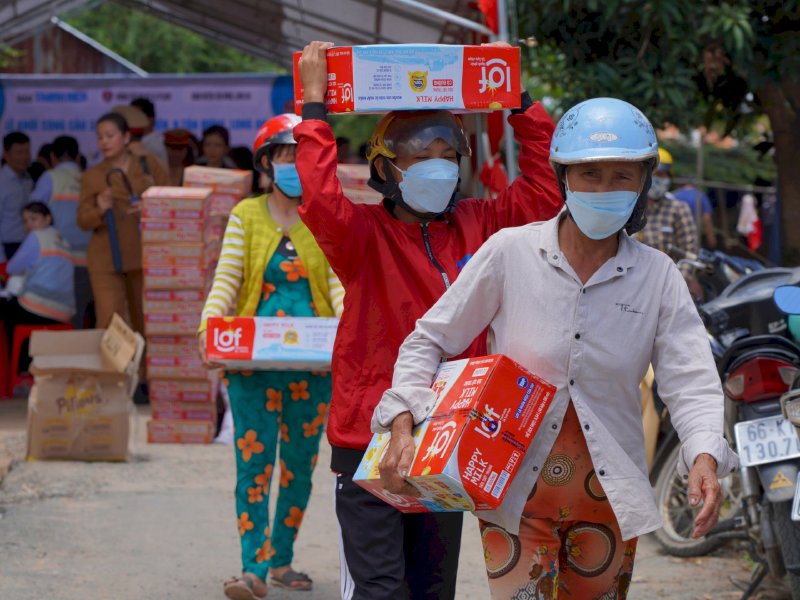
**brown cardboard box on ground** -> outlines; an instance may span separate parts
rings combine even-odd
[[[33,333],[30,344],[34,382],[29,398],[28,413],[28,457],[34,459],[111,460],[128,460],[129,419],[133,393],[138,383],[138,369],[144,349],[144,339],[129,328],[117,314],[107,330],[59,331],[38,331]]]

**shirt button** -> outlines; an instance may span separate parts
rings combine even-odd
[[[540,469],[539,468],[538,466],[534,466],[533,469],[534,472],[536,472]]]
[[[619,272],[623,272],[623,268],[622,267],[618,267],[615,269]]]
[[[605,474],[605,470],[602,469],[598,471],[598,473],[600,476],[604,476]]]
[[[552,428],[553,430],[557,430],[558,429],[558,425],[554,423],[553,425],[552,423]]]
[[[586,289],[584,288],[582,288],[582,293],[586,294],[584,293],[586,293]]]
[[[574,379],[570,379],[569,384],[570,385],[574,385]]]
[[[579,340],[581,336],[580,333],[576,333],[575,335],[575,339]]]
[[[590,429],[590,425],[588,423],[584,425],[585,430],[589,430]]]
[[[558,255],[554,255],[552,256],[553,260],[558,260]]]

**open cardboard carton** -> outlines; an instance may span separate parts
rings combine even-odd
[[[34,383],[29,396],[28,415],[28,458],[37,459],[109,460],[127,460],[132,397],[138,383],[138,371],[145,345],[144,339],[128,327],[120,316],[115,314],[108,329],[73,331],[37,331],[32,334],[30,345]]]

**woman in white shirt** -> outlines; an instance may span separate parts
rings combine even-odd
[[[681,274],[667,256],[628,237],[645,226],[646,196],[658,158],[657,141],[651,124],[636,107],[619,100],[599,97],[577,105],[564,114],[553,136],[550,155],[567,207],[553,220],[504,230],[492,236],[470,261],[458,279],[420,321],[401,347],[391,387],[373,414],[373,431],[392,431],[392,440],[381,466],[382,481],[391,493],[414,493],[403,479],[413,457],[412,426],[425,419],[433,394],[429,386],[441,358],[457,355],[488,325],[491,352],[505,354],[558,387],[556,396],[499,510],[479,513],[492,600],[524,598],[625,598],[629,588],[637,537],[662,526],[647,475],[640,408],[639,383],[652,362],[662,395],[683,444],[679,470],[687,481],[690,504],[698,508],[693,536],[704,536],[717,521],[721,497],[718,479],[735,469],[739,461],[723,437],[723,395],[706,335]]]

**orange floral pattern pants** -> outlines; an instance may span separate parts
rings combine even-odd
[[[290,565],[293,558],[293,544],[298,534],[311,491],[311,476],[317,460],[318,449],[331,392],[331,373],[245,371],[225,373],[234,425],[237,478],[235,495],[242,554],[243,571],[266,579],[269,568]],[[269,517],[269,498],[274,469],[277,473],[279,493],[273,523]],[[275,469],[277,457],[280,469]]]
[[[525,506],[518,535],[512,534],[498,526],[482,521],[480,525],[492,600],[553,600],[566,598],[584,600],[625,600],[630,585],[637,539],[623,541],[614,515],[596,475],[575,409],[570,402],[558,437]]]

